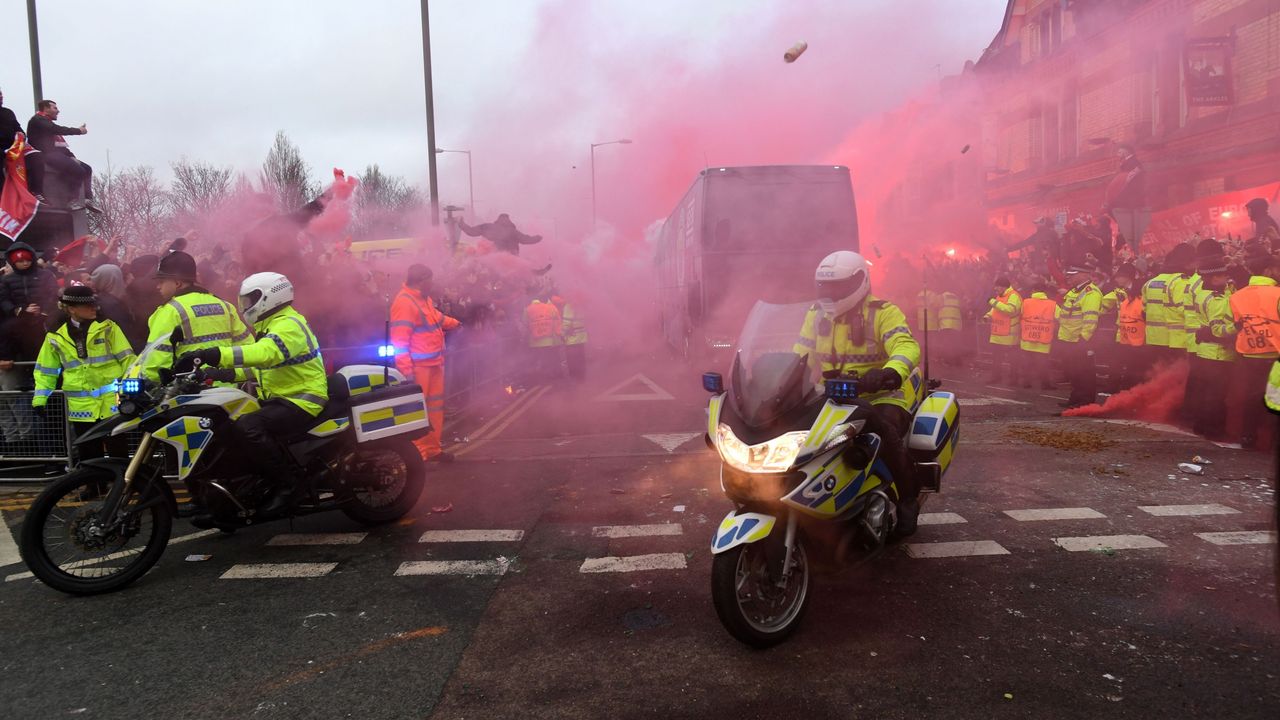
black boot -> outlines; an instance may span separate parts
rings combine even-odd
[[[296,492],[295,487],[296,483],[293,479],[289,479],[278,487],[258,509],[257,513],[258,517],[270,518],[282,515],[293,507]]]
[[[920,507],[918,497],[900,501],[897,506],[898,520],[893,535],[898,538],[904,538],[914,534],[917,528]]]

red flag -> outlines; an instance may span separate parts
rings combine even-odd
[[[0,198],[0,234],[15,241],[30,223],[38,208],[39,202],[28,189],[25,156],[36,151],[27,144],[25,134],[18,132],[15,136],[14,143],[4,154],[6,178]]]

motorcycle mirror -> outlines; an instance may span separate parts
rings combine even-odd
[[[710,393],[719,394],[723,392],[723,379],[720,373],[713,372],[703,373],[702,380],[703,389]]]

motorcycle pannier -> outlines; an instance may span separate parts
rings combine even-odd
[[[945,471],[951,460],[958,427],[959,404],[954,394],[949,392],[935,391],[925,398],[915,415],[911,432],[908,441],[908,447],[913,458],[918,461],[937,461]]]
[[[351,413],[355,426],[357,441],[362,442],[411,433],[415,436],[423,434],[430,428],[425,401],[421,387],[415,384],[395,384],[366,392],[352,397]]]

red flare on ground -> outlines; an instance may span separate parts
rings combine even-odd
[[[1103,405],[1093,404],[1064,411],[1062,415],[1068,417],[1108,417],[1134,419],[1156,423],[1172,423],[1183,401],[1189,364],[1187,360],[1179,360],[1171,364],[1158,365],[1147,381],[1130,389],[1110,396]]]

